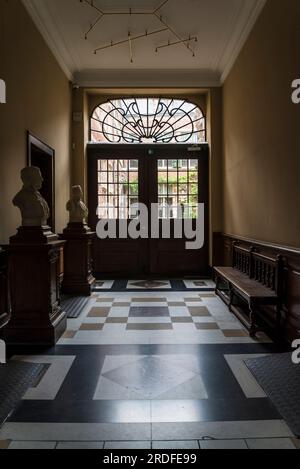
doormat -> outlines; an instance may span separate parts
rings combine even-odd
[[[89,301],[89,297],[75,296],[63,296],[62,298],[61,305],[62,309],[67,313],[67,317],[71,319],[72,318],[74,319],[79,317],[85,307]]]
[[[291,353],[289,354],[280,354],[259,358],[246,360],[245,363],[272,402],[295,435],[300,437],[300,365],[293,364]]]
[[[1,426],[16,407],[26,392],[31,387],[36,387],[44,373],[45,365],[41,364],[26,363],[24,362],[12,361],[0,366],[0,424]]]

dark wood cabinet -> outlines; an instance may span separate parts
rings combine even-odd
[[[0,338],[4,326],[6,325],[9,319],[10,309],[9,293],[8,282],[8,254],[6,250],[0,248]]]

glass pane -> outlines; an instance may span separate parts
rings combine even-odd
[[[133,215],[129,213],[128,207],[130,203],[138,203],[139,199],[138,168],[138,160],[114,160],[98,160],[98,205],[97,214],[99,218],[127,219]],[[108,172],[100,171],[100,168],[106,168]],[[134,170],[129,172],[129,168]]]

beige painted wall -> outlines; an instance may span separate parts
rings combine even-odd
[[[19,172],[26,164],[26,130],[28,130],[56,150],[56,228],[59,232],[64,226],[67,220],[65,205],[69,196],[70,180],[70,127],[71,99],[70,86],[68,80],[64,74],[25,10],[20,0],[11,0],[7,2],[0,0],[0,30],[0,77],[6,81],[7,87],[7,104],[0,106],[0,243],[6,243],[20,223],[20,217],[18,209],[14,208],[11,202],[12,198],[21,186]]]
[[[300,107],[291,103],[291,82],[296,78],[300,78],[300,0],[268,0],[266,5],[236,63],[225,83],[223,92],[224,124],[224,232],[287,245],[300,246],[300,181]]]

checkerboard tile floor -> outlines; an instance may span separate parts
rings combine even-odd
[[[78,319],[68,319],[68,329],[59,343],[65,345],[75,343],[87,344],[130,343],[175,343],[179,340],[183,343],[201,343],[260,342],[267,342],[270,340],[262,333],[255,339],[250,338],[248,333],[237,319],[229,312],[227,308],[214,293],[184,292],[153,292],[149,295],[126,292],[118,293],[112,292],[95,293],[88,305]]]

